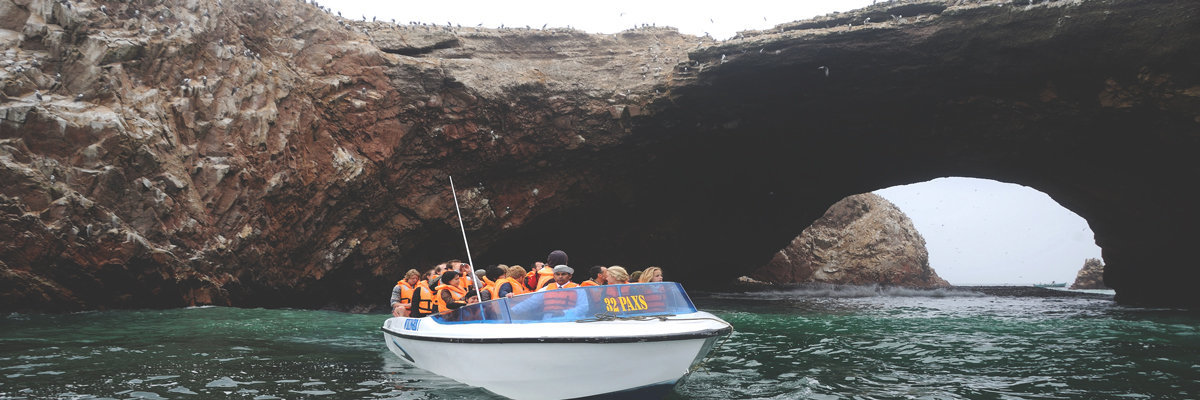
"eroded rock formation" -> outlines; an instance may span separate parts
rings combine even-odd
[[[446,177],[455,176],[476,263],[525,263],[560,247],[578,264],[662,265],[690,285],[726,281],[764,263],[837,200],[852,194],[949,175],[989,178],[1033,186],[1090,221],[1107,260],[1106,280],[1127,303],[1200,304],[1188,283],[1198,280],[1187,245],[1200,239],[1193,228],[1200,212],[1175,192],[1200,174],[1191,167],[1200,120],[1200,7],[1194,1],[936,1],[892,2],[714,42],[664,29],[637,29],[613,35],[592,35],[566,29],[483,29],[353,22],[293,0],[72,1],[0,0],[0,251],[0,310],[47,310],[211,304],[308,306],[376,304],[402,271],[464,256]]]
[[[875,284],[925,288],[950,286],[930,266],[924,240],[906,215],[894,205],[878,195],[868,193],[848,197],[836,203],[820,218],[807,228],[785,248],[776,253],[769,263],[753,272],[750,277],[760,281],[772,283],[820,283],[866,285]]]
[[[1077,274],[1077,277],[1070,287],[1072,289],[1109,289],[1104,283],[1103,277],[1104,265],[1100,259],[1090,258],[1085,261],[1083,266]]]

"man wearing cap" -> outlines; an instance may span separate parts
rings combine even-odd
[[[553,277],[554,281],[549,283],[536,291],[542,291],[553,290],[563,288],[571,288],[578,287],[578,284],[571,282],[574,270],[570,267],[566,265],[558,265],[553,268]]]
[[[553,268],[554,281],[547,284],[537,291],[543,292],[543,311],[546,317],[557,317],[569,314],[569,315],[580,316],[587,310],[588,304],[586,293],[580,290],[556,290],[575,288],[579,286],[575,283],[570,281],[574,271],[568,265],[558,265]]]

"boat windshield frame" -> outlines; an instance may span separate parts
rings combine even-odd
[[[535,292],[468,305],[454,310],[445,311],[429,317],[440,324],[508,324],[570,322],[587,319],[644,317],[662,315],[679,315],[698,312],[693,303],[678,282],[655,282],[579,287]]]

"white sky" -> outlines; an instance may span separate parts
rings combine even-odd
[[[895,204],[913,220],[914,225],[926,240],[932,267],[940,276],[955,285],[974,284],[1072,282],[1087,258],[1101,258],[1099,247],[1095,245],[1093,232],[1083,218],[1064,208],[1044,193],[1025,186],[972,178],[941,178],[930,181],[874,191]]]
[[[953,284],[974,284],[1071,282],[1087,258],[1100,258],[1100,249],[1094,244],[1093,233],[1083,219],[1063,208],[1043,193],[1027,187],[986,180],[962,178],[945,178],[923,183],[890,188],[876,192],[899,206],[912,220],[926,240],[932,266],[939,275]],[[466,26],[506,27],[571,27],[593,33],[614,33],[643,24],[674,27],[687,34],[725,39],[742,30],[771,28],[777,24],[805,19],[838,11],[847,11],[872,4],[873,0],[826,0],[652,1],[610,0],[595,2],[576,2],[531,0],[489,1],[450,1],[328,0],[321,3],[352,19],[373,18],[405,24],[412,21],[442,25],[450,23]]]
[[[683,33],[703,36],[706,32],[716,39],[727,39],[740,30],[769,28],[779,24],[813,17],[836,11],[846,11],[872,4],[872,0],[796,0],[790,1],[768,0],[710,1],[649,1],[613,0],[580,2],[556,0],[462,1],[327,0],[317,2],[343,13],[344,18],[359,19],[376,17],[380,20],[405,24],[412,21],[445,25],[449,22],[472,27],[479,25],[494,28],[502,24],[507,27],[571,27],[593,33],[615,33],[642,24],[676,27]]]

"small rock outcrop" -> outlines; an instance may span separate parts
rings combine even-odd
[[[1090,258],[1085,261],[1083,266],[1078,273],[1074,283],[1069,287],[1072,289],[1108,289],[1103,280],[1104,265],[1101,260],[1094,258]]]
[[[949,286],[930,266],[924,240],[907,216],[893,204],[878,195],[867,193],[848,197],[836,203],[819,219],[806,229],[785,248],[779,251],[770,262],[753,273],[750,278],[771,283],[822,283],[863,285],[876,284],[924,288]]]

